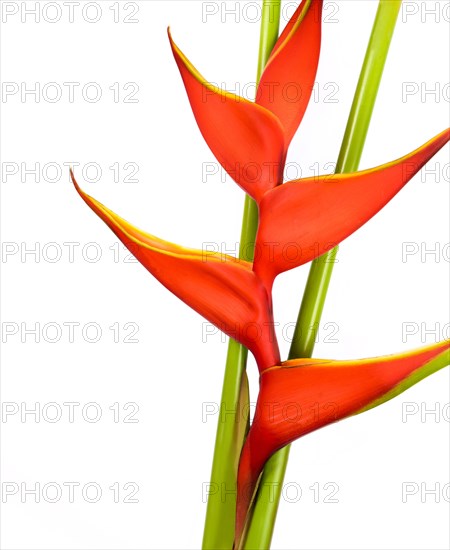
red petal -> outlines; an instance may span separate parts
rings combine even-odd
[[[289,144],[301,121],[308,105],[315,81],[319,59],[321,40],[321,32],[322,0],[303,0],[277,41],[261,78],[257,92],[257,103],[273,112],[280,120],[285,132],[286,143]]]
[[[326,425],[380,404],[408,388],[426,376],[449,364],[450,339],[412,352],[370,359],[346,361],[334,361],[314,359],[301,359],[288,361],[279,366],[268,369],[262,373],[260,389],[254,420],[241,455],[238,478],[238,493],[239,497],[237,509],[236,537],[238,541],[243,530],[248,509],[261,472],[267,459],[277,450],[302,436]]]
[[[73,182],[79,194],[88,205],[109,227],[142,264],[153,275],[168,289],[221,330],[247,347],[254,354],[260,370],[279,363],[279,354],[274,329],[270,299],[266,291],[252,270],[250,263],[222,254],[183,248],[138,230],[123,219],[81,190],[71,172]]]
[[[267,192],[260,204],[260,223],[257,235],[254,268],[270,290],[275,275],[306,263],[328,251],[346,238],[363,225],[388,203],[421,168],[450,138],[450,130],[445,130],[417,150],[402,158],[376,168],[350,174],[340,174],[316,177],[292,181]]]
[[[219,162],[232,178],[249,194],[258,201],[267,190],[282,182],[282,176],[285,157],[285,147],[283,130],[278,119],[268,110],[237,95],[226,92],[207,82],[189,61],[173,41],[169,31],[169,37],[173,53],[183,79],[193,112],[202,135]]]

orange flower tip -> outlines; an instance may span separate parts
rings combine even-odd
[[[431,147],[433,151],[430,156],[434,153],[440,150],[444,145],[450,141],[450,128],[447,128],[429,140],[423,145],[418,148],[409,155],[412,156],[420,152],[421,151],[426,150]]]
[[[72,168],[70,166],[70,176],[73,184],[75,188],[78,192],[80,192],[80,188],[75,178],[74,173]]]
[[[99,213],[95,210],[94,205],[94,204],[98,202],[92,197],[83,191],[83,189],[81,188],[76,180],[73,170],[70,167],[70,176],[75,189],[79,195],[86,203],[92,209],[98,214]]]
[[[172,37],[171,30],[170,26],[167,27],[167,32],[169,40],[170,43],[172,47],[175,46],[174,42]]]
[[[167,27],[167,32],[170,44],[174,53],[177,53],[177,56],[180,51],[177,45],[173,39],[170,26]]]

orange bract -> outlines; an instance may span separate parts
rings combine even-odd
[[[450,138],[450,130],[445,130],[415,151],[397,160],[369,170],[347,174],[335,174],[291,181],[266,193],[260,204],[260,222],[257,235],[254,269],[270,291],[275,276],[280,273],[306,263],[323,254],[341,242],[363,225],[387,204],[423,166]]]
[[[203,137],[222,166],[241,187],[258,202],[266,191],[283,182],[284,165],[288,146],[305,112],[313,89],[320,54],[322,0],[305,0],[294,14],[277,42],[259,83],[255,104],[235,94],[227,92],[207,82],[173,41],[169,31],[169,40],[189,98],[193,112]]]
[[[82,191],[71,172],[74,184],[79,194],[88,205],[112,230],[148,271],[173,293],[225,333],[243,344],[252,351],[260,368],[267,368],[279,361],[279,353],[274,331],[271,301],[270,297],[247,262],[222,254],[184,248],[140,231],[96,200]]]
[[[285,141],[282,128],[278,119],[268,110],[239,96],[224,91],[208,83],[192,65],[173,41],[169,31],[169,37],[174,55],[186,88],[193,112],[203,137],[220,163],[230,176],[249,194],[258,201],[265,191],[281,183],[286,151]]]
[[[256,102],[274,113],[279,119],[284,129],[286,143],[289,144],[297,129],[304,115],[312,93],[318,66],[321,43],[321,34],[322,0],[303,0],[280,36],[274,48],[262,75],[257,91]]]
[[[324,426],[382,403],[408,388],[423,378],[447,365],[450,346],[450,339],[412,352],[361,360],[337,361],[314,359],[299,359],[288,361],[267,370],[261,376],[260,390],[253,423],[242,450],[238,476],[238,498],[236,532],[236,540],[239,541],[243,531],[248,509],[264,464],[274,452],[298,438]]]

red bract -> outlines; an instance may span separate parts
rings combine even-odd
[[[279,121],[271,112],[239,96],[224,91],[209,83],[202,77],[172,40],[169,32],[172,49],[187,91],[194,115],[205,140],[222,166],[233,179],[248,193],[258,197],[281,181],[285,155],[285,148],[283,131]]]
[[[169,37],[175,59],[183,79],[193,112],[203,137],[218,160],[231,177],[248,193],[258,201],[265,192],[282,182],[284,165],[288,146],[304,114],[312,92],[319,58],[320,46],[322,0],[305,0],[294,14],[277,43],[260,80],[255,103],[216,87],[206,81],[173,41],[169,31]]]
[[[291,181],[266,193],[260,203],[260,222],[257,234],[254,269],[270,291],[275,276],[282,272],[306,263],[330,250],[364,224],[388,203],[439,149],[450,140],[450,130],[445,130],[418,149],[397,160],[372,169],[348,174],[336,174]]]
[[[249,506],[265,462],[277,450],[302,436],[326,425],[374,407],[394,397],[430,374],[449,364],[450,339],[412,352],[363,360],[335,361],[316,359],[299,359],[288,361],[262,372],[260,383],[260,389],[254,419],[242,451],[238,476],[238,500],[236,526],[236,547],[241,539]]]
[[[323,0],[303,0],[286,26],[273,49],[260,80],[256,95],[256,103],[268,109],[277,116],[283,127],[287,147],[289,145],[303,117],[309,102],[315,80],[319,58],[321,42],[321,23]]]
[[[71,172],[73,182],[79,194],[88,205],[109,227],[142,264],[151,273],[165,286],[182,300],[225,333],[243,344],[251,350],[261,368],[267,368],[279,361],[279,354],[273,326],[271,299],[253,271],[250,263],[222,254],[184,248],[160,239],[139,230],[81,190]]]

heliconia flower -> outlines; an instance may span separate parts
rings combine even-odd
[[[187,304],[228,335],[243,344],[253,353],[260,368],[265,368],[277,363],[280,359],[274,328],[272,312],[271,298],[253,271],[251,263],[223,254],[184,248],[143,232],[133,226],[83,191],[78,185],[71,170],[71,177],[77,191],[87,204],[110,228],[143,266],[167,288]]]
[[[260,379],[260,389],[254,419],[241,454],[238,476],[238,497],[236,521],[236,541],[235,548],[239,548],[248,510],[264,464],[275,451],[304,435],[331,423],[362,412],[381,404],[401,393],[422,379],[450,364],[450,339],[442,342],[402,354],[360,360],[338,361],[315,359],[297,359],[284,362],[263,372]]]
[[[306,263],[328,251],[349,236],[364,224],[386,205],[439,149],[443,147],[450,139],[450,130],[447,129],[413,152],[397,160],[369,170],[346,174],[334,174],[291,181],[267,192],[259,203],[260,219],[256,241],[254,265],[255,270],[270,292],[274,278],[280,273]]]
[[[197,122],[203,137],[222,166],[235,181],[248,193],[259,200],[267,190],[282,183],[284,165],[288,146],[303,116],[312,92],[320,53],[322,0],[303,0],[278,40],[261,77],[256,96],[256,101],[252,102],[235,94],[227,92],[207,82],[173,41],[169,30],[169,37],[173,53],[179,69]]]

